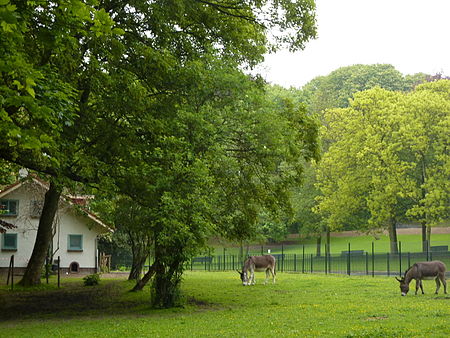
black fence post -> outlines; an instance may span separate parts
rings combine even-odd
[[[424,241],[426,242],[426,260],[429,261],[429,244],[428,240]]]
[[[325,274],[329,273],[328,272],[328,265],[327,267],[328,260],[328,256],[327,258],[328,250],[326,242],[325,244],[325,263],[324,261],[325,267],[324,265],[325,270]]]
[[[58,276],[57,283],[59,289],[60,287],[60,276],[61,278],[60,273],[60,256],[58,256],[57,266],[58,268]]]
[[[224,246],[223,251],[223,269],[225,272],[226,268],[226,249]]]
[[[399,241],[399,274],[400,278],[402,274],[402,254],[401,241]]]
[[[313,269],[313,254],[310,255],[311,261],[310,267],[310,271],[312,274],[314,270]]]
[[[263,255],[264,254],[263,245],[261,245],[261,255]]]
[[[14,286],[14,255],[12,255],[11,260],[11,268],[12,266],[11,271],[11,290],[13,290]]]
[[[328,246],[328,266],[329,272],[331,275],[331,263],[332,259],[331,252],[331,242]]]
[[[390,255],[391,254],[387,253],[387,275],[389,278],[390,274]]]
[[[211,250],[212,249],[208,248],[208,263],[209,261],[208,267],[208,271],[211,271],[211,262],[212,264]]]
[[[372,242],[372,277],[374,277],[374,268],[375,262],[374,247],[374,242]]]
[[[13,254],[10,258],[10,261],[8,271],[7,281],[7,285],[9,284],[10,276],[11,278],[11,291],[13,291],[14,285],[14,256]]]
[[[282,257],[281,255],[282,261],[282,267],[281,271],[284,272],[284,246],[283,243],[281,247]]]
[[[46,284],[49,284],[49,258],[47,254],[45,261],[45,272],[46,280]]]
[[[350,275],[351,273],[351,269],[350,252],[351,246],[349,242],[348,244],[347,261],[347,274]]]
[[[369,254],[370,253],[366,252],[366,275],[370,274],[369,273]]]
[[[294,253],[294,272],[297,272],[297,254]]]
[[[305,248],[303,244],[302,260],[302,273],[305,273],[305,263],[304,265],[305,259]]]

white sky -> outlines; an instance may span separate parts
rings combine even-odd
[[[391,64],[403,74],[412,74],[420,72],[431,74],[441,73],[450,77],[450,0],[316,0],[316,14],[318,30],[318,38],[307,43],[304,50],[294,53],[283,51],[267,56],[259,71],[268,82],[286,87],[300,87],[319,75],[327,75],[338,68],[355,64],[371,64],[382,63]]]

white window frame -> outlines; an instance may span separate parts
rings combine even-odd
[[[70,251],[76,251],[80,252],[83,251],[83,235],[81,234],[69,234],[68,237],[67,250]],[[71,246],[71,237],[74,236],[78,236],[80,237],[80,241],[81,245],[82,246],[78,247]]]

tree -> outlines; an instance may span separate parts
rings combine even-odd
[[[399,91],[410,91],[418,84],[427,81],[427,75],[422,73],[404,76],[390,65],[382,64],[376,64],[374,65],[356,65],[340,68],[332,72],[326,76],[321,76],[314,79],[304,86],[298,93],[298,98],[306,104],[310,112],[319,116],[323,124],[327,127],[327,121],[324,116],[324,110],[334,108],[343,108],[348,107],[354,94],[377,86],[388,90]],[[362,213],[354,219],[341,220],[339,222],[344,228],[350,230],[360,226],[357,224],[364,224],[368,218],[367,214]],[[329,147],[335,140],[331,139],[333,133],[327,133],[322,135],[322,141],[323,153],[327,153]],[[316,215],[317,226],[312,227],[313,233],[324,226],[329,234],[329,229],[324,225],[319,224],[321,220],[319,214]],[[311,191],[315,196],[312,196],[309,204],[317,207],[314,201],[321,198],[320,190],[315,192]],[[314,172],[308,179],[315,183],[316,175]],[[342,205],[343,208],[353,208],[354,205]],[[305,186],[311,186],[313,183],[306,182]],[[325,170],[325,164],[320,167]],[[357,186],[360,182],[353,182]],[[333,194],[334,190],[327,193]],[[339,200],[338,204],[344,202]],[[359,194],[356,190],[354,194]]]
[[[420,221],[422,225],[422,233],[423,251],[427,250],[427,245],[431,238],[431,227],[449,218],[450,211],[449,201],[445,197],[450,195],[448,166],[449,160],[449,152],[447,148],[449,141],[450,95],[450,80],[441,80],[436,82],[426,83],[416,87],[416,90],[406,97],[406,102],[403,114],[407,128],[402,129],[402,135],[409,154],[409,159],[413,165],[410,174],[414,178],[415,184],[414,194],[412,196],[414,202],[407,214]]]
[[[326,115],[328,137],[332,141],[319,170],[319,185],[322,191],[318,211],[325,215],[328,223],[332,226],[341,226],[352,217],[360,223],[370,227],[388,225],[391,242],[391,251],[395,253],[396,245],[395,223],[408,217],[418,219],[427,227],[447,218],[449,210],[448,195],[448,172],[445,167],[448,162],[448,152],[446,148],[448,142],[449,80],[418,85],[415,90],[409,93],[391,92],[378,88],[356,94],[349,108],[329,110]],[[362,218],[355,217],[358,213]]]
[[[313,112],[319,113],[328,108],[344,108],[349,106],[349,101],[356,92],[367,90],[377,86],[392,91],[405,91],[412,90],[417,81],[425,81],[425,75],[409,76],[405,77],[391,65],[387,64],[383,64],[363,65],[359,64],[340,68],[332,72],[328,75],[315,78],[305,85],[302,89],[302,96],[307,104],[309,109]]]
[[[26,2],[20,1],[2,2],[2,27],[1,48],[5,55],[0,86],[0,93],[3,97],[0,116],[5,137],[0,145],[1,158],[49,175],[52,198],[45,199],[49,203],[57,201],[62,188],[73,180],[98,184],[108,178],[123,186],[125,172],[139,161],[153,160],[152,156],[135,156],[145,154],[139,148],[134,152],[130,145],[136,145],[144,138],[156,149],[155,145],[166,147],[167,158],[180,163],[175,156],[182,144],[168,123],[177,119],[164,119],[164,114],[173,117],[180,95],[174,95],[182,87],[177,77],[189,61],[201,60],[202,56],[209,54],[243,64],[253,65],[260,61],[265,50],[285,44],[296,50],[315,34],[314,3],[310,1],[271,1],[220,2],[179,0],[175,1],[137,1],[132,4],[119,1],[83,2],[75,1]],[[39,283],[38,272],[44,259],[41,255],[28,266],[35,271],[22,281],[24,285]],[[37,232],[46,233],[51,226],[51,211],[55,207],[44,203],[44,213],[49,216]],[[265,35],[270,28],[277,28],[278,35],[270,44]],[[48,236],[44,236],[37,246],[48,247]],[[128,101],[123,92],[132,93],[137,102]],[[42,247],[37,252],[45,252]]]
[[[400,126],[400,111],[396,107],[396,103],[401,100],[401,94],[397,92],[391,92],[379,88],[357,93],[349,108],[330,110],[325,113],[331,140],[335,140],[330,146],[329,150],[324,156],[324,160],[319,171],[319,186],[322,191],[318,210],[326,216],[328,225],[333,228],[339,227],[351,220],[372,228],[386,227],[389,231],[391,246],[391,252],[397,252],[397,246],[396,225],[406,212],[403,196],[407,196],[411,189],[411,181],[406,174],[410,165],[401,155],[403,147],[399,134]]]
[[[130,169],[121,189],[148,210],[152,220],[147,229],[151,232],[155,242],[154,253],[155,263],[134,289],[140,289],[153,275],[153,305],[166,308],[175,302],[184,262],[204,248],[209,237],[218,233],[230,239],[253,238],[260,212],[266,211],[274,215],[280,215],[283,208],[287,213],[289,188],[299,182],[305,161],[317,157],[317,123],[302,110],[298,110],[288,102],[281,105],[267,99],[260,84],[229,65],[224,65],[214,58],[202,63],[196,62],[186,64],[183,72],[178,72],[179,80],[185,79],[178,92],[184,94],[177,97],[178,103],[172,112],[159,121],[165,124],[164,135],[157,139],[142,138],[139,158],[148,158]]]

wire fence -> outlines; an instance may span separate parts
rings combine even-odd
[[[310,247],[302,246],[298,253],[292,253],[283,246],[278,250],[261,248],[261,250],[254,248],[245,255],[232,253],[228,253],[225,247],[221,254],[209,254],[202,256],[193,257],[185,267],[190,270],[218,271],[237,270],[241,268],[246,257],[254,255],[271,254],[276,258],[277,264],[276,271],[287,272],[314,273],[358,275],[372,275],[401,276],[414,262],[437,260],[441,260],[450,268],[450,253],[447,245],[425,245],[425,249],[421,252],[402,252],[400,243],[398,253],[384,253],[376,252],[374,244],[367,250],[352,250],[349,242],[347,249],[339,253],[333,252],[327,246],[319,253],[312,253]]]

